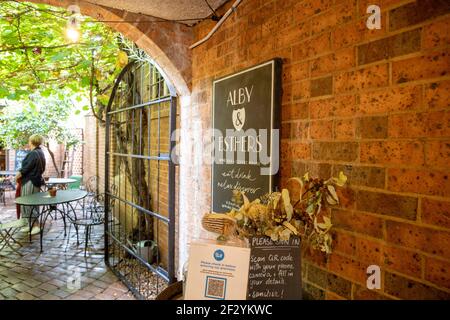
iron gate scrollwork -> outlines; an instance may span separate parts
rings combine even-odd
[[[175,166],[170,155],[175,146],[171,136],[176,127],[176,99],[163,77],[153,64],[145,62],[132,62],[125,67],[116,81],[106,112],[105,200],[106,211],[105,228],[105,257],[107,265],[132,291],[139,299],[152,299],[169,284],[175,281]]]

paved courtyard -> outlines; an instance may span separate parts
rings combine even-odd
[[[69,243],[65,237],[62,220],[47,222],[44,237],[44,252],[39,254],[39,235],[33,236],[33,242],[29,243],[27,234],[22,233],[17,237],[24,247],[18,249],[22,256],[15,254],[7,247],[0,252],[0,300],[57,300],[61,299],[80,300],[134,300],[133,296],[129,291],[104,264],[103,244],[103,230],[101,226],[95,227],[92,233],[92,248],[84,257],[84,242],[77,246],[75,231],[72,227]],[[13,193],[7,195],[7,205],[0,204],[0,222],[4,223],[15,219],[16,213],[13,201]],[[79,236],[81,242],[83,237]]]

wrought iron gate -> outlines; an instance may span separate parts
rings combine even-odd
[[[106,218],[105,227],[105,255],[106,263],[111,269],[131,290],[139,299],[152,299],[169,284],[175,281],[175,168],[171,155],[174,145],[171,136],[176,127],[176,99],[157,68],[150,63],[134,62],[126,66],[117,79],[106,112],[105,201]]]

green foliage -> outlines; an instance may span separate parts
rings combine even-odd
[[[81,17],[80,28],[81,37],[77,43],[72,43],[66,38],[65,34],[69,13],[63,8],[57,8],[46,5],[12,1],[0,1],[0,99],[17,100],[27,100],[31,94],[38,92],[44,97],[59,96],[64,89],[64,94],[88,97],[92,89],[94,100],[97,95],[109,95],[113,82],[123,65],[123,60],[118,34],[102,23],[95,23],[91,18]]]
[[[67,122],[74,106],[71,101],[66,99],[62,100],[52,97],[47,98],[39,97],[37,100],[34,96],[31,101],[18,108],[11,106],[3,110],[3,114],[0,115],[0,142],[12,149],[19,149],[26,145],[29,137],[33,134],[40,134],[48,141],[52,140],[64,145],[68,148],[81,143],[71,132],[67,126]]]

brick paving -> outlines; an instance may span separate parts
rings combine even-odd
[[[40,255],[39,235],[34,236],[30,244],[27,234],[19,234],[17,237],[23,246],[19,251],[23,256],[16,255],[7,247],[0,252],[0,300],[59,300],[63,299],[74,300],[134,300],[133,296],[126,287],[104,264],[103,243],[103,231],[102,226],[95,227],[92,232],[92,245],[86,257],[84,257],[84,242],[77,246],[75,231],[72,227],[69,243],[64,235],[62,219],[55,221],[48,221],[44,234],[44,252]],[[16,214],[12,194],[7,196],[7,206],[0,205],[0,219],[2,223],[15,219]],[[82,276],[79,288],[76,281],[71,281],[77,273]],[[80,231],[80,242],[83,239],[84,230]]]

